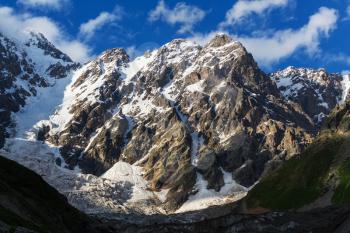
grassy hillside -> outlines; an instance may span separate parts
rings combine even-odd
[[[342,164],[339,170],[340,177],[338,186],[337,187],[335,191],[335,193],[333,197],[333,202],[336,204],[350,203],[350,161],[345,161],[344,164]]]
[[[276,171],[272,172],[263,179],[249,194],[247,198],[248,207],[261,207],[276,210],[295,209],[311,203],[331,189],[336,185],[335,193],[332,200],[335,204],[341,204],[350,203],[350,162],[347,158],[347,154],[349,142],[348,136],[342,136],[335,134],[321,135],[301,156],[292,159],[286,162],[284,166]]]
[[[274,210],[297,209],[313,202],[327,193],[333,193],[331,204],[340,205],[350,203],[350,101],[342,105],[336,107],[325,121],[324,126],[320,134],[304,153],[288,161],[279,169],[272,172],[263,178],[259,184],[254,187],[245,200],[248,208],[253,208],[260,207]]]

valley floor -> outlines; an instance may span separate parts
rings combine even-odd
[[[153,232],[184,233],[254,233],[260,232],[267,233],[349,233],[350,225],[350,206],[340,208],[332,207],[305,212],[274,212],[262,214],[236,214],[232,205],[225,206],[210,208],[204,211],[197,212],[190,214],[183,214],[175,216],[162,216],[144,217],[141,222],[135,221],[134,223],[135,218],[130,218],[131,223],[123,221],[105,221],[105,223],[117,228],[118,232],[153,233]],[[192,218],[192,222],[187,220]]]

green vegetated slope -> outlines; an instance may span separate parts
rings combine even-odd
[[[346,161],[340,168],[339,170],[340,180],[339,178],[339,183],[335,191],[333,198],[334,203],[339,204],[346,203],[350,203],[350,161]]]
[[[46,183],[40,176],[13,161],[4,158],[0,155],[0,232],[14,232],[19,229],[22,228],[36,232],[45,233],[47,232],[54,233],[97,232],[92,225],[95,221],[69,205],[66,199],[53,188]]]
[[[332,192],[332,204],[340,205],[350,203],[350,134],[349,130],[350,122],[349,103],[342,106],[338,106],[329,116],[321,133],[309,148],[299,156],[291,159],[284,164],[280,169],[273,171],[262,179],[260,183],[255,186],[246,199],[247,207],[252,208],[260,207],[275,210],[297,209],[313,202],[327,193]]]

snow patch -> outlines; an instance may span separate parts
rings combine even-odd
[[[121,105],[121,107],[123,114],[134,116],[142,117],[143,116],[147,116],[152,110],[156,110],[160,112],[164,111],[165,110],[161,107],[157,107],[153,102],[155,97],[151,97],[147,96],[145,92],[141,94],[143,95],[137,96],[138,95],[133,96],[129,102],[125,104]]]
[[[202,146],[204,142],[204,138],[201,136],[199,136],[198,132],[194,132],[192,133],[191,134],[192,141],[191,152],[191,164],[196,167],[198,162],[198,155],[200,147]]]
[[[143,69],[156,58],[157,50],[156,50],[149,53],[147,53],[144,55],[136,58],[132,61],[125,67],[120,70],[121,73],[124,81],[126,84],[130,82],[133,77],[140,71]]]
[[[166,99],[167,99],[172,102],[175,102],[177,97],[178,96],[172,93],[176,93],[177,92],[173,89],[175,88],[173,84],[174,84],[173,81],[171,81],[167,83],[163,88],[162,93]]]
[[[64,129],[66,125],[72,118],[72,114],[70,113],[70,109],[74,104],[76,102],[85,98],[93,92],[97,88],[102,84],[99,82],[92,83],[91,81],[85,84],[85,88],[80,87],[74,88],[73,86],[76,81],[80,78],[82,74],[88,70],[90,64],[89,63],[80,69],[74,72],[70,84],[65,88],[64,93],[63,101],[54,114],[50,116],[50,121],[52,124],[52,128],[50,133],[54,134],[60,132]]]
[[[341,81],[343,91],[342,96],[341,103],[344,103],[348,95],[350,88],[350,76],[348,73],[347,75],[343,75],[343,78],[342,83]]]
[[[37,128],[41,126],[43,122],[45,125],[49,122],[45,122],[54,112],[58,105],[62,102],[64,90],[71,80],[69,75],[67,78],[57,79],[52,83],[50,87],[41,87],[37,88],[37,96],[29,97],[26,101],[26,105],[18,112],[14,114],[14,119],[16,123],[16,137],[21,137],[30,139],[35,140]]]
[[[125,162],[119,161],[112,166],[109,170],[100,177],[106,179],[118,182],[129,182],[132,186],[132,198],[127,201],[134,202],[151,199],[153,197],[153,193],[147,190],[147,181],[143,178],[142,173],[142,168],[137,166],[131,165]]]
[[[204,91],[204,89],[202,85],[203,85],[204,81],[205,80],[202,80],[198,82],[190,85],[186,87],[186,90],[190,92],[196,92],[203,93]]]
[[[83,174],[79,171],[66,169],[64,162],[61,167],[56,164],[57,159],[62,159],[59,155],[59,149],[38,141],[33,141],[15,138],[11,138],[6,141],[4,149],[0,150],[2,155],[21,164],[39,174],[48,183],[68,198],[69,203],[85,213],[110,215],[122,213],[129,213],[130,210],[146,214],[153,214],[163,212],[160,208],[153,203],[154,197],[153,193],[147,190],[147,183],[143,178],[140,168],[123,162],[119,162],[109,170],[100,178],[90,174]]]
[[[197,181],[195,187],[198,191],[195,195],[190,196],[186,202],[175,212],[180,213],[191,211],[204,209],[214,205],[220,205],[229,202],[237,201],[243,198],[247,193],[247,188],[244,187],[236,183],[233,179],[231,173],[226,172],[222,170],[224,176],[224,180],[225,184],[218,193],[215,190],[207,189],[208,182],[205,180],[201,174],[197,173]]]

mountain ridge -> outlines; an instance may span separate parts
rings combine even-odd
[[[230,196],[230,201],[239,199],[260,178],[267,166],[272,169],[279,164],[300,153],[311,143],[318,130],[319,118],[313,120],[313,113],[306,113],[307,105],[290,101],[274,80],[288,75],[274,73],[272,78],[263,72],[242,45],[225,35],[218,35],[206,45],[200,46],[188,40],[178,39],[131,61],[124,49],[111,49],[103,53],[94,60],[80,66],[50,47],[50,43],[39,36],[34,38],[42,43],[33,42],[28,45],[38,46],[39,50],[50,48],[44,55],[53,57],[58,69],[53,69],[50,64],[40,71],[45,81],[53,77],[56,84],[48,87],[38,99],[42,102],[55,90],[61,94],[48,102],[42,117],[27,121],[33,114],[31,101],[12,117],[19,125],[3,124],[23,141],[10,136],[5,145],[6,156],[16,160],[46,177],[47,181],[67,195],[71,203],[80,209],[89,212],[99,205],[104,206],[98,211],[138,211],[146,213],[173,212],[180,209],[204,208]],[[335,76],[338,93],[335,98],[323,99],[331,109],[343,94],[340,77],[326,74],[326,81]],[[112,202],[110,209],[101,202],[94,203],[92,196]],[[116,187],[122,191],[118,200],[113,200],[111,194]],[[73,173],[61,174],[55,167],[72,169]],[[307,85],[312,91],[319,92],[323,86]],[[56,59],[67,62],[68,66],[57,65]],[[7,122],[11,121],[11,110],[7,110]],[[92,179],[92,189],[83,189]],[[297,74],[299,81],[309,77]],[[301,88],[297,94],[308,96]],[[320,115],[325,108],[314,109]],[[206,198],[210,200],[209,204],[200,200]],[[75,178],[79,184],[70,185]],[[95,185],[102,186],[101,190],[94,189]],[[68,185],[62,184],[66,176]],[[35,164],[35,160],[42,161],[40,165]],[[104,182],[103,177],[112,181]],[[126,177],[132,173],[132,179]],[[28,126],[22,127],[24,121]],[[325,87],[331,85],[326,82]]]

